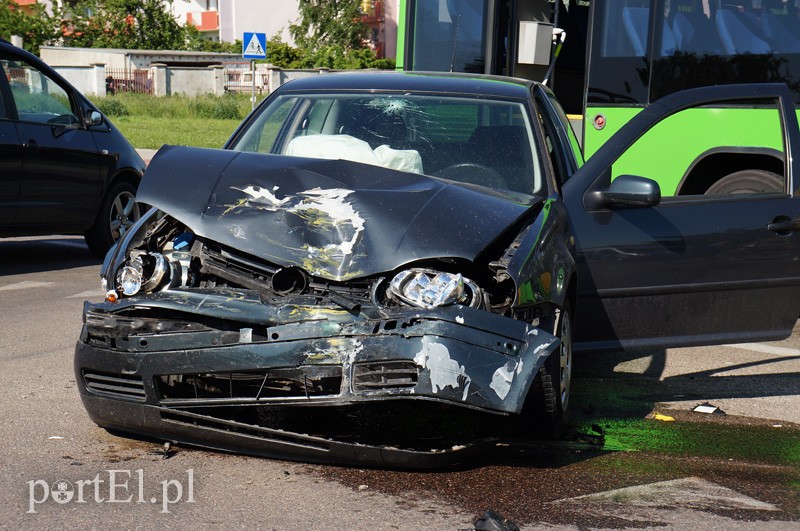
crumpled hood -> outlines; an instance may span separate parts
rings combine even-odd
[[[165,146],[154,157],[138,189],[137,200],[158,208],[191,228],[196,234],[278,265],[302,267],[313,275],[338,281],[390,271],[415,260],[444,257],[472,260],[536,202],[535,198],[518,194],[481,191],[425,176],[340,160],[322,160],[211,149]]]

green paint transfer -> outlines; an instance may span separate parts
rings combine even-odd
[[[517,298],[518,304],[522,305],[527,304],[533,304],[542,301],[541,293],[546,292],[549,296],[550,288],[548,284],[545,290],[543,284],[544,279],[541,277],[536,277],[537,285],[535,288],[530,280],[518,287]],[[539,220],[540,220],[537,236],[526,257],[526,263],[539,245],[541,238],[542,232],[549,216],[553,201],[553,199],[547,199],[543,204]]]

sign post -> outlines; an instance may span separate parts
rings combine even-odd
[[[252,84],[251,95],[251,101],[252,109],[255,109],[256,95],[255,97],[256,78],[255,59],[266,59],[266,33],[244,32],[242,42],[243,50],[242,54],[244,59],[251,59],[251,65]]]

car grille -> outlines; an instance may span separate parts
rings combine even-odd
[[[238,286],[259,291],[266,295],[279,299],[283,297],[300,295],[296,291],[279,294],[270,288],[273,277],[281,266],[270,264],[230,248],[221,246],[213,242],[206,242],[201,249],[201,260],[204,265],[204,270],[220,277]],[[303,293],[315,295],[336,294],[361,303],[365,303],[371,301],[372,280],[352,280],[345,283],[329,281],[309,276],[308,283]]]
[[[145,391],[143,382],[141,377],[137,375],[115,374],[84,371],[83,376],[86,389],[91,393],[130,400],[141,401],[145,401]]]
[[[416,386],[418,379],[419,367],[414,361],[382,361],[380,362],[367,362],[355,364],[353,370],[353,392],[375,391],[380,390],[409,388]]]
[[[273,398],[306,398],[340,394],[343,369],[338,365],[315,365],[302,367],[266,369],[242,372],[228,372],[162,375],[155,378],[161,400],[221,399],[254,400]]]

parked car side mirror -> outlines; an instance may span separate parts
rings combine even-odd
[[[631,175],[620,175],[604,190],[597,191],[591,194],[591,204],[586,206],[591,210],[604,208],[627,207],[650,207],[659,204],[661,199],[661,191],[658,183],[652,179]]]
[[[103,117],[101,113],[95,110],[90,110],[86,112],[86,121],[88,126],[95,126],[103,124]]]

